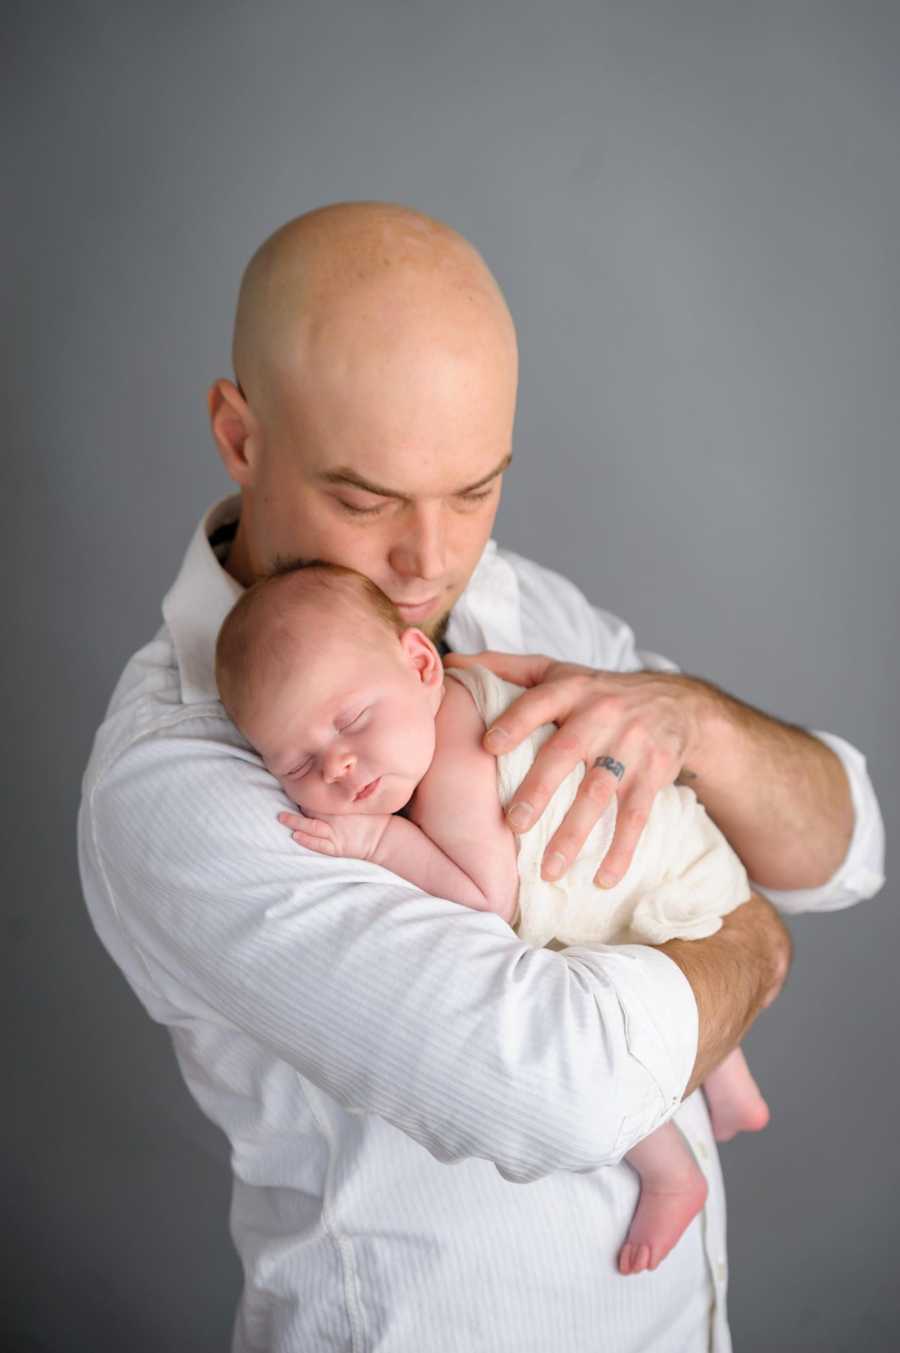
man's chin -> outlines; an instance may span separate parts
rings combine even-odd
[[[437,648],[443,642],[450,619],[450,611],[448,610],[434,618],[417,626],[431,641]]]

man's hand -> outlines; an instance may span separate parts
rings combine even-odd
[[[658,791],[682,775],[698,738],[703,702],[709,698],[705,687],[687,677],[658,672],[610,673],[537,655],[514,655],[486,651],[473,655],[447,654],[446,666],[482,665],[505,679],[528,688],[485,734],[483,747],[496,755],[510,750],[542,724],[556,722],[559,730],[547,740],[510,804],[506,818],[514,832],[524,832],[539,818],[557,787],[580,760],[587,768],[575,800],[543,854],[542,877],[555,880],[573,864],[586,839],[615,794],[618,798],[616,828],[612,844],[594,880],[601,887],[611,887],[624,876]]]
[[[390,814],[351,814],[310,816],[291,812],[283,812],[278,815],[278,821],[290,829],[294,840],[304,847],[328,855],[374,861],[391,818]]]

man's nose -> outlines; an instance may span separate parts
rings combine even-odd
[[[323,756],[322,773],[324,780],[328,785],[338,781],[355,768],[357,757],[346,748],[334,748],[327,751]]]
[[[418,503],[413,509],[408,520],[404,522],[404,530],[391,548],[389,562],[398,574],[427,580],[440,578],[445,573],[447,561],[447,545],[443,503]]]

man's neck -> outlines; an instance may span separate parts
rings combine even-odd
[[[252,568],[246,542],[246,536],[241,527],[241,522],[239,519],[235,534],[223,563],[224,569],[244,587],[248,587],[257,579]]]

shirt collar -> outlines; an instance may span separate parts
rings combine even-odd
[[[467,586],[451,613],[446,634],[448,647],[462,653],[476,652],[482,649],[511,652],[523,652],[518,578],[509,560],[500,552],[496,541],[490,538]]]
[[[190,543],[179,572],[162,605],[163,615],[172,637],[185,705],[219,700],[214,671],[215,647],[219,628],[244,588],[226,572],[209,539],[221,527],[238,522],[241,500],[239,493],[214,504],[200,521]],[[488,542],[467,587],[452,611],[447,630],[449,648],[462,652],[473,652],[486,647],[502,651],[522,652],[522,643],[517,575],[509,561],[499,553],[495,539]]]
[[[183,703],[189,704],[219,700],[214,670],[215,642],[222,623],[243,590],[242,585],[224,570],[208,539],[219,528],[239,518],[241,495],[233,495],[211,507],[200,522],[189,545],[177,578],[162,603],[163,616],[171,633],[181,681]]]

